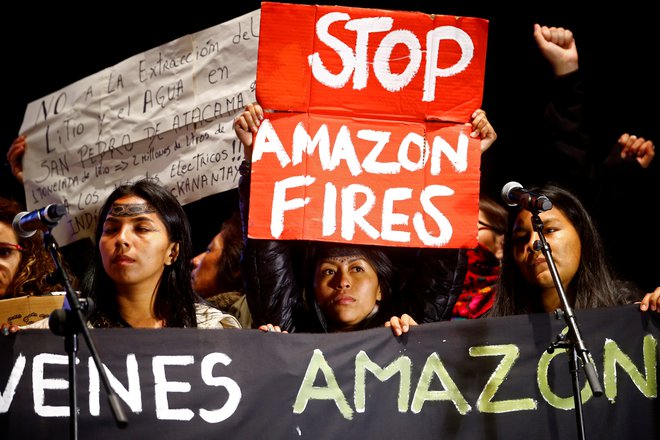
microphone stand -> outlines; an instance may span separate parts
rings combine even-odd
[[[75,291],[71,285],[66,272],[63,267],[58,251],[58,245],[50,230],[44,231],[44,245],[50,253],[56,268],[56,273],[65,286],[66,298],[71,310],[59,310],[52,314],[49,320],[49,326],[52,332],[61,336],[65,336],[65,349],[68,354],[69,394],[70,418],[70,439],[77,440],[78,436],[78,429],[76,369],[76,355],[78,348],[78,333],[82,333],[94,361],[107,394],[109,403],[113,413],[118,428],[125,428],[128,422],[116,394],[109,385],[109,381],[86,323],[87,319],[84,308]]]
[[[583,341],[576,318],[569,303],[558,273],[549,244],[543,233],[543,223],[540,218],[538,209],[532,209],[532,225],[540,240],[534,243],[534,250],[540,248],[545,257],[561,302],[562,310],[555,311],[555,316],[558,320],[563,317],[568,327],[568,335],[560,333],[548,349],[548,353],[553,353],[556,348],[565,348],[569,350],[569,370],[571,374],[573,391],[576,413],[576,417],[579,439],[585,439],[584,424],[579,379],[579,367],[584,368],[585,374],[594,396],[598,397],[603,394],[603,390],[599,382],[598,375],[592,358]]]

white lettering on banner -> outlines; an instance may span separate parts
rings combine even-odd
[[[69,380],[60,378],[50,379],[45,377],[45,366],[50,364],[55,365],[68,365],[68,356],[46,353],[36,355],[33,361],[32,379],[33,387],[33,396],[35,413],[43,417],[65,417],[69,415],[70,411],[68,406],[56,406],[46,405],[45,391],[49,390],[67,390],[69,387]],[[80,362],[76,357],[76,365]]]
[[[161,420],[171,420],[190,421],[194,416],[194,412],[188,408],[170,409],[168,401],[168,393],[189,393],[191,389],[190,382],[168,381],[166,376],[165,369],[166,366],[186,366],[194,363],[194,356],[155,356],[152,361],[153,374],[155,379],[154,392],[156,411],[157,418]]]
[[[8,412],[11,403],[16,393],[16,389],[25,369],[26,363],[26,358],[23,354],[19,354],[12,369],[6,385],[4,391],[0,392],[0,414]]]
[[[212,410],[201,408],[199,412],[200,417],[205,421],[209,423],[218,423],[227,419],[233,415],[237,409],[242,397],[242,393],[238,384],[232,379],[228,377],[217,377],[212,374],[215,364],[221,364],[227,367],[231,362],[231,358],[225,354],[221,353],[211,353],[203,358],[201,365],[201,376],[205,384],[217,387],[224,387],[227,391],[229,395],[226,403],[218,409]]]
[[[287,189],[305,186],[310,186],[316,179],[310,176],[293,176],[274,183],[274,187],[271,222],[271,233],[276,239],[280,236],[284,229],[284,212],[302,208],[312,200],[308,197],[303,199],[299,198],[295,198],[290,200],[286,200],[286,193]]]
[[[285,146],[270,121],[265,118],[255,138],[253,157],[254,162],[262,160],[265,154],[274,154],[282,168],[302,163],[304,155],[311,157],[317,155],[323,170],[332,171],[344,163],[354,177],[364,172],[370,174],[398,174],[402,168],[408,171],[422,170],[428,163],[431,175],[439,175],[441,171],[441,158],[446,155],[456,172],[461,173],[467,171],[468,137],[460,132],[455,150],[445,139],[435,135],[430,147],[423,135],[412,132],[407,134],[398,146],[396,162],[380,161],[380,156],[390,143],[391,132],[372,130],[358,130],[356,138],[370,143],[361,163],[348,126],[341,126],[332,145],[327,124],[322,124],[312,138],[301,122],[294,129],[290,157]],[[346,240],[353,240],[357,227],[373,239],[379,238],[394,243],[405,243],[410,241],[410,232],[394,230],[397,225],[408,226],[410,217],[396,211],[396,201],[413,199],[412,189],[404,187],[388,188],[385,192],[381,206],[382,212],[380,229],[368,222],[366,218],[378,204],[373,190],[365,185],[351,184],[338,190],[333,183],[325,183],[322,233],[324,237],[330,236],[336,232],[335,208],[337,197],[341,197],[341,237]],[[430,246],[442,246],[452,238],[453,228],[446,216],[436,208],[431,199],[435,197],[449,197],[455,193],[453,189],[440,185],[429,185],[422,190],[418,197],[424,213],[430,216],[440,229],[438,236],[430,234],[421,211],[412,214],[412,224],[417,235],[424,244]],[[285,213],[303,208],[310,203],[311,197],[287,199],[287,190],[311,186],[317,179],[312,176],[296,175],[275,182],[272,201],[270,233],[275,238],[279,238],[284,231]],[[358,206],[358,199],[365,200]]]
[[[194,356],[179,356],[153,356],[152,361],[152,371],[154,378],[154,396],[156,415],[159,420],[167,420],[190,421],[194,416],[194,412],[187,408],[171,408],[169,404],[168,393],[191,393],[191,386],[189,382],[167,381],[166,366],[177,366],[186,367],[195,363]],[[68,417],[70,413],[69,405],[57,406],[47,405],[46,392],[50,390],[68,390],[69,380],[64,378],[46,378],[45,371],[48,366],[57,365],[64,366],[68,365],[68,356],[49,353],[41,353],[32,359],[32,388],[35,413],[42,417]],[[227,366],[233,361],[227,354],[214,352],[206,355],[201,360],[200,375],[204,384],[213,387],[221,387],[226,389],[228,396],[226,402],[218,408],[214,409],[199,408],[199,416],[206,422],[212,424],[221,422],[231,417],[237,410],[242,398],[242,392],[239,385],[230,377],[213,375],[213,368],[219,364]],[[103,366],[112,388],[133,413],[140,414],[143,410],[139,368],[135,354],[127,354],[125,364],[128,384],[126,388],[107,367]],[[9,412],[10,407],[26,365],[26,357],[20,354],[16,359],[4,390],[0,395],[0,414]],[[88,357],[89,387],[89,410],[91,415],[100,416],[100,385],[99,374],[92,357]],[[80,364],[80,360],[76,358],[76,364]]]
[[[380,238],[393,242],[410,242],[410,233],[392,230],[393,225],[408,225],[408,216],[394,211],[395,200],[406,200],[411,198],[412,188],[390,188],[385,191],[381,221],[382,232],[368,222],[365,217],[372,212],[376,203],[376,196],[368,186],[357,184],[351,184],[341,189],[342,222],[340,235],[346,240],[352,240],[357,226],[372,239]],[[425,213],[431,217],[440,229],[440,234],[436,236],[431,235],[420,212],[413,213],[413,222],[414,230],[425,245],[432,246],[442,246],[451,239],[453,228],[448,219],[436,208],[431,199],[438,196],[450,197],[455,193],[451,188],[439,185],[429,185],[423,189],[420,195],[420,203]],[[310,203],[311,197],[286,199],[286,190],[313,185],[316,179],[310,176],[294,176],[275,182],[274,189],[270,232],[274,238],[279,238],[284,230],[284,213],[302,208]],[[325,184],[324,209],[330,207],[329,211],[323,213],[323,236],[333,235],[336,229],[334,208],[338,191],[331,182]],[[362,195],[365,200],[361,205],[357,206],[358,195]]]
[[[398,163],[384,163],[377,160],[379,156],[389,142],[391,133],[381,131],[362,129],[357,132],[357,137],[364,140],[376,142],[370,152],[366,155],[362,165],[365,171],[372,174],[395,174],[399,172],[400,168]]]
[[[556,368],[552,362],[566,362],[566,349],[560,349],[551,354],[544,351],[530,359],[535,366],[536,380],[519,374],[520,346],[514,343],[490,345],[478,345],[467,347],[468,358],[493,358],[490,374],[486,370],[481,391],[473,396],[474,402],[468,402],[465,391],[451,375],[459,367],[453,359],[451,366],[439,352],[431,351],[418,358],[400,354],[383,363],[374,361],[374,354],[359,350],[338,362],[335,357],[327,358],[322,349],[310,347],[308,354],[300,353],[308,363],[297,378],[290,394],[279,395],[281,402],[293,402],[292,414],[303,414],[309,406],[319,401],[334,401],[339,412],[346,419],[352,419],[355,413],[366,413],[367,396],[377,390],[379,382],[398,381],[398,392],[393,396],[398,413],[423,414],[426,406],[444,402],[452,404],[456,414],[467,415],[474,407],[478,413],[497,414],[538,410],[541,402],[561,410],[574,410],[574,397],[561,395],[555,387],[562,388],[556,381]],[[187,422],[194,418],[196,412],[205,423],[214,424],[230,419],[237,411],[244,394],[237,382],[231,377],[213,375],[216,365],[229,366],[233,360],[228,354],[220,352],[198,353],[194,355],[154,355],[146,358],[141,369],[134,353],[125,356],[125,369],[118,367],[128,384],[127,388],[104,366],[112,387],[134,414],[142,412],[142,401],[151,402],[149,409],[155,411],[156,419]],[[65,395],[69,385],[67,374],[68,356],[50,353],[39,353],[30,358],[20,353],[13,359],[6,357],[5,361],[12,362],[11,371],[0,395],[0,414],[10,413],[12,402],[22,396],[15,394],[24,375],[32,391],[34,414],[43,418],[66,417],[70,416],[69,405],[52,406],[53,394]],[[613,406],[623,382],[633,382],[631,388],[647,399],[657,399],[658,340],[651,334],[644,334],[634,341],[626,341],[626,351],[613,339],[603,338],[602,363],[604,393]],[[205,388],[193,390],[192,383],[199,387],[200,381],[190,372],[198,368],[200,380],[208,387],[224,387],[227,396],[218,408],[171,408],[170,395],[178,393],[211,395]],[[103,417],[99,410],[99,376],[92,358],[88,357],[90,416]],[[541,394],[520,395],[515,380],[535,381]],[[581,393],[585,404],[591,399],[592,394],[586,382]],[[167,378],[168,371],[178,377],[190,377],[190,382],[172,381]],[[339,382],[338,377],[353,381],[353,400],[344,393],[351,389],[351,384]],[[150,372],[153,376],[154,390],[142,389],[140,383],[150,383]],[[353,371],[353,378],[335,372],[347,368]],[[634,360],[630,357],[636,348],[642,351]],[[122,365],[119,354],[113,365]],[[367,371],[377,380],[367,380]],[[26,365],[31,365],[31,373],[26,371]],[[201,398],[200,402],[216,401]],[[437,405],[427,411],[437,411]],[[199,367],[194,366],[200,360]]]
[[[424,92],[422,101],[430,102],[435,101],[436,77],[448,77],[453,76],[463,71],[468,66],[472,59],[474,54],[474,45],[469,35],[465,32],[458,28],[450,26],[444,26],[433,30],[427,34],[427,56],[426,71],[424,83]],[[454,40],[461,48],[461,58],[452,66],[445,68],[441,68],[437,67],[437,62],[440,45],[441,40]]]
[[[128,354],[126,357],[126,370],[128,381],[128,387],[124,387],[123,385],[104,364],[103,367],[111,387],[116,393],[129,407],[134,413],[138,414],[142,412],[142,407],[141,388],[140,384],[137,360],[135,354]],[[90,414],[96,416],[100,415],[100,382],[98,370],[91,356],[88,360],[89,386],[89,406]]]
[[[341,12],[332,12],[320,17],[316,24],[316,34],[319,40],[336,52],[342,63],[342,70],[336,74],[329,71],[322,60],[319,52],[312,53],[308,58],[314,78],[325,86],[337,89],[344,87],[353,75],[353,89],[361,90],[366,87],[369,74],[369,65],[373,64],[374,74],[383,88],[391,92],[400,91],[409,84],[418,72],[422,62],[423,52],[420,42],[414,33],[408,30],[395,30],[384,36],[375,53],[372,63],[368,60],[369,37],[373,33],[386,32],[392,29],[393,21],[392,17],[373,17],[352,20],[349,14]],[[426,61],[422,101],[431,102],[435,100],[436,78],[441,77],[448,77],[456,75],[466,69],[474,56],[474,43],[466,32],[454,26],[441,26],[428,32],[426,36]],[[438,67],[438,56],[440,49],[440,44],[444,39],[456,42],[461,50],[461,57],[454,65],[443,68]],[[398,44],[405,45],[409,52],[409,63],[401,73],[396,74],[391,72],[390,63],[393,48]],[[329,32],[331,24],[345,20],[345,29],[355,31],[356,35],[353,48]]]
[[[335,186],[331,182],[327,182],[325,186],[323,213],[324,213],[322,227],[322,232],[323,236],[330,236],[336,232],[336,212],[337,190]]]
[[[252,159],[253,163],[259,161],[262,157],[264,153],[274,153],[277,157],[281,167],[283,168],[291,162],[291,159],[287,153],[274,128],[268,119],[265,119],[260,126],[254,141],[254,149]],[[313,147],[311,151],[313,152]]]
[[[434,136],[430,150],[426,140],[417,133],[408,133],[399,145],[397,152],[398,162],[382,162],[378,160],[380,153],[388,146],[391,132],[368,130],[359,130],[355,138],[375,142],[364,155],[365,159],[360,163],[353,143],[349,126],[342,126],[339,130],[337,137],[331,148],[328,124],[322,124],[312,139],[302,123],[296,126],[292,141],[292,158],[288,154],[284,144],[267,118],[261,124],[254,141],[253,162],[258,162],[267,153],[275,154],[281,167],[300,164],[304,155],[313,156],[318,146],[318,156],[323,170],[330,171],[336,169],[343,160],[351,172],[355,177],[365,171],[371,174],[396,174],[403,168],[410,171],[416,171],[425,167],[430,157],[431,163],[430,174],[436,176],[441,174],[441,156],[447,156],[455,171],[461,173],[467,169],[468,138],[462,131],[458,137],[457,147],[454,149],[446,140],[439,136]],[[411,147],[419,152],[419,160],[415,162],[409,159]]]
[[[379,238],[379,232],[376,228],[369,224],[365,218],[372,210],[376,203],[376,197],[372,190],[368,186],[359,184],[351,184],[342,189],[341,193],[342,219],[342,237],[347,240],[352,240],[355,233],[355,226],[358,225],[367,235],[373,239]],[[357,206],[358,195],[363,195],[365,200],[361,206]]]

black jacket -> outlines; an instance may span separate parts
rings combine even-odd
[[[239,198],[245,244],[241,266],[249,308],[251,312],[254,326],[271,323],[289,332],[328,332],[328,327],[311,291],[306,293],[305,271],[309,267],[308,254],[308,242],[302,241],[249,239],[247,235],[249,209],[250,171],[245,162],[241,168],[241,178],[239,184]],[[467,259],[465,250],[441,249],[384,248],[392,260],[397,271],[391,300],[380,304],[379,312],[365,321],[363,328],[380,327],[393,315],[410,314],[418,323],[431,322],[449,319],[466,274]]]

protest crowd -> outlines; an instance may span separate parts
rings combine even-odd
[[[87,328],[194,328],[285,333],[342,333],[389,327],[393,338],[401,338],[426,324],[554,312],[567,307],[582,310],[635,304],[641,314],[660,314],[660,282],[651,213],[658,186],[657,134],[634,125],[617,127],[616,136],[599,126],[590,83],[595,75],[581,46],[582,36],[572,23],[530,21],[516,39],[526,39],[531,51],[517,62],[538,63],[543,74],[533,80],[539,90],[534,109],[516,109],[534,121],[533,136],[518,136],[506,117],[497,115],[482,101],[484,77],[489,85],[485,43],[495,37],[479,35],[481,23],[463,25],[474,46],[468,50],[465,38],[452,36],[462,52],[472,51],[481,79],[446,98],[444,77],[438,76],[436,96],[407,95],[405,103],[372,107],[363,102],[378,77],[403,81],[403,65],[379,74],[374,61],[361,70],[357,48],[350,80],[320,62],[331,50],[297,57],[266,52],[282,41],[263,38],[279,24],[264,28],[264,15],[272,5],[262,8],[259,53],[255,95],[243,93],[231,109],[191,111],[192,124],[180,124],[193,133],[183,141],[156,127],[143,142],[160,139],[166,147],[148,148],[127,169],[110,168],[107,193],[97,198],[95,215],[65,224],[69,216],[50,224],[29,214],[29,204],[39,210],[47,204],[34,204],[38,167],[25,162],[42,141],[20,131],[7,149],[0,200],[0,301],[64,291],[68,285],[95,305],[86,321]],[[144,172],[151,162],[167,161],[160,174],[183,179],[194,170],[176,154],[192,144],[217,144],[195,158],[197,169],[222,159],[233,163],[222,175],[232,183],[218,192],[194,198],[204,179],[177,188]],[[361,37],[393,29],[391,25],[349,19],[342,8],[333,18],[318,22],[319,38],[342,57],[341,39],[361,29]],[[68,240],[57,251],[68,280],[64,280],[44,245],[56,230],[89,228],[90,235]],[[144,96],[140,106],[145,112],[178,99],[188,86],[184,79]],[[311,85],[273,71],[275,65],[308,57]],[[145,57],[139,78],[162,75],[187,63],[185,56],[164,62]],[[393,63],[402,46],[414,53],[415,44],[427,45],[430,41],[408,39],[392,31],[392,47],[375,52]],[[16,338],[26,329],[49,330],[48,317],[28,323],[2,322],[3,337]],[[219,138],[210,140],[194,128],[223,116]],[[431,61],[421,60],[418,74],[407,81],[427,86]],[[406,108],[410,99],[428,101],[430,117]],[[84,169],[99,177],[99,164],[89,167],[96,156],[79,154]],[[427,153],[420,172],[411,145]],[[407,156],[387,153],[408,142]],[[344,86],[313,95],[334,81],[343,82]],[[337,38],[330,36],[338,22],[348,23]],[[217,70],[205,70],[209,83],[219,79]],[[506,90],[489,90],[488,94],[506,100]],[[63,188],[68,210],[75,193]],[[61,163],[50,168],[50,174],[73,165]],[[433,8],[422,12],[443,14],[441,3]],[[415,143],[418,126],[428,137]],[[377,173],[381,188],[365,177]],[[379,145],[381,150],[360,151],[366,145]],[[125,143],[106,154],[122,154]],[[188,59],[204,56],[200,47]],[[520,143],[533,150],[521,155]],[[112,84],[124,87],[121,75]],[[421,185],[413,179],[425,172]],[[506,185],[510,181],[520,181],[520,187]],[[404,124],[417,127],[402,133]],[[466,167],[470,178],[460,177]],[[299,97],[288,92],[299,88]]]

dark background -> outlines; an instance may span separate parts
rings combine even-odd
[[[596,143],[608,151],[620,134],[626,131],[658,141],[658,73],[651,65],[657,63],[658,45],[657,24],[650,7],[637,0],[615,3],[613,8],[599,2],[588,8],[577,1],[511,3],[500,1],[425,1],[346,0],[297,3],[335,4],[487,18],[490,24],[483,107],[498,133],[498,141],[482,158],[482,190],[498,195],[504,183],[514,179],[524,184],[533,178],[538,163],[528,154],[539,143],[538,126],[547,97],[551,71],[539,54],[532,36],[534,23],[565,27],[574,31],[580,56],[580,64],[587,79],[590,116],[595,123]],[[3,118],[0,141],[1,159],[18,133],[26,104],[136,54],[188,34],[202,30],[259,8],[260,1],[244,0],[236,3],[184,4],[173,6],[118,2],[103,3],[83,7],[52,3],[46,6],[23,2],[12,6],[12,13],[3,12],[1,30],[4,44],[3,63]],[[208,204],[222,217],[224,203],[234,204],[235,194],[227,194],[185,206],[195,227],[194,244],[196,253],[200,251],[217,231],[217,222],[208,220]],[[21,189],[2,166],[0,194],[23,198]],[[647,219],[634,219],[636,227],[645,227]]]

